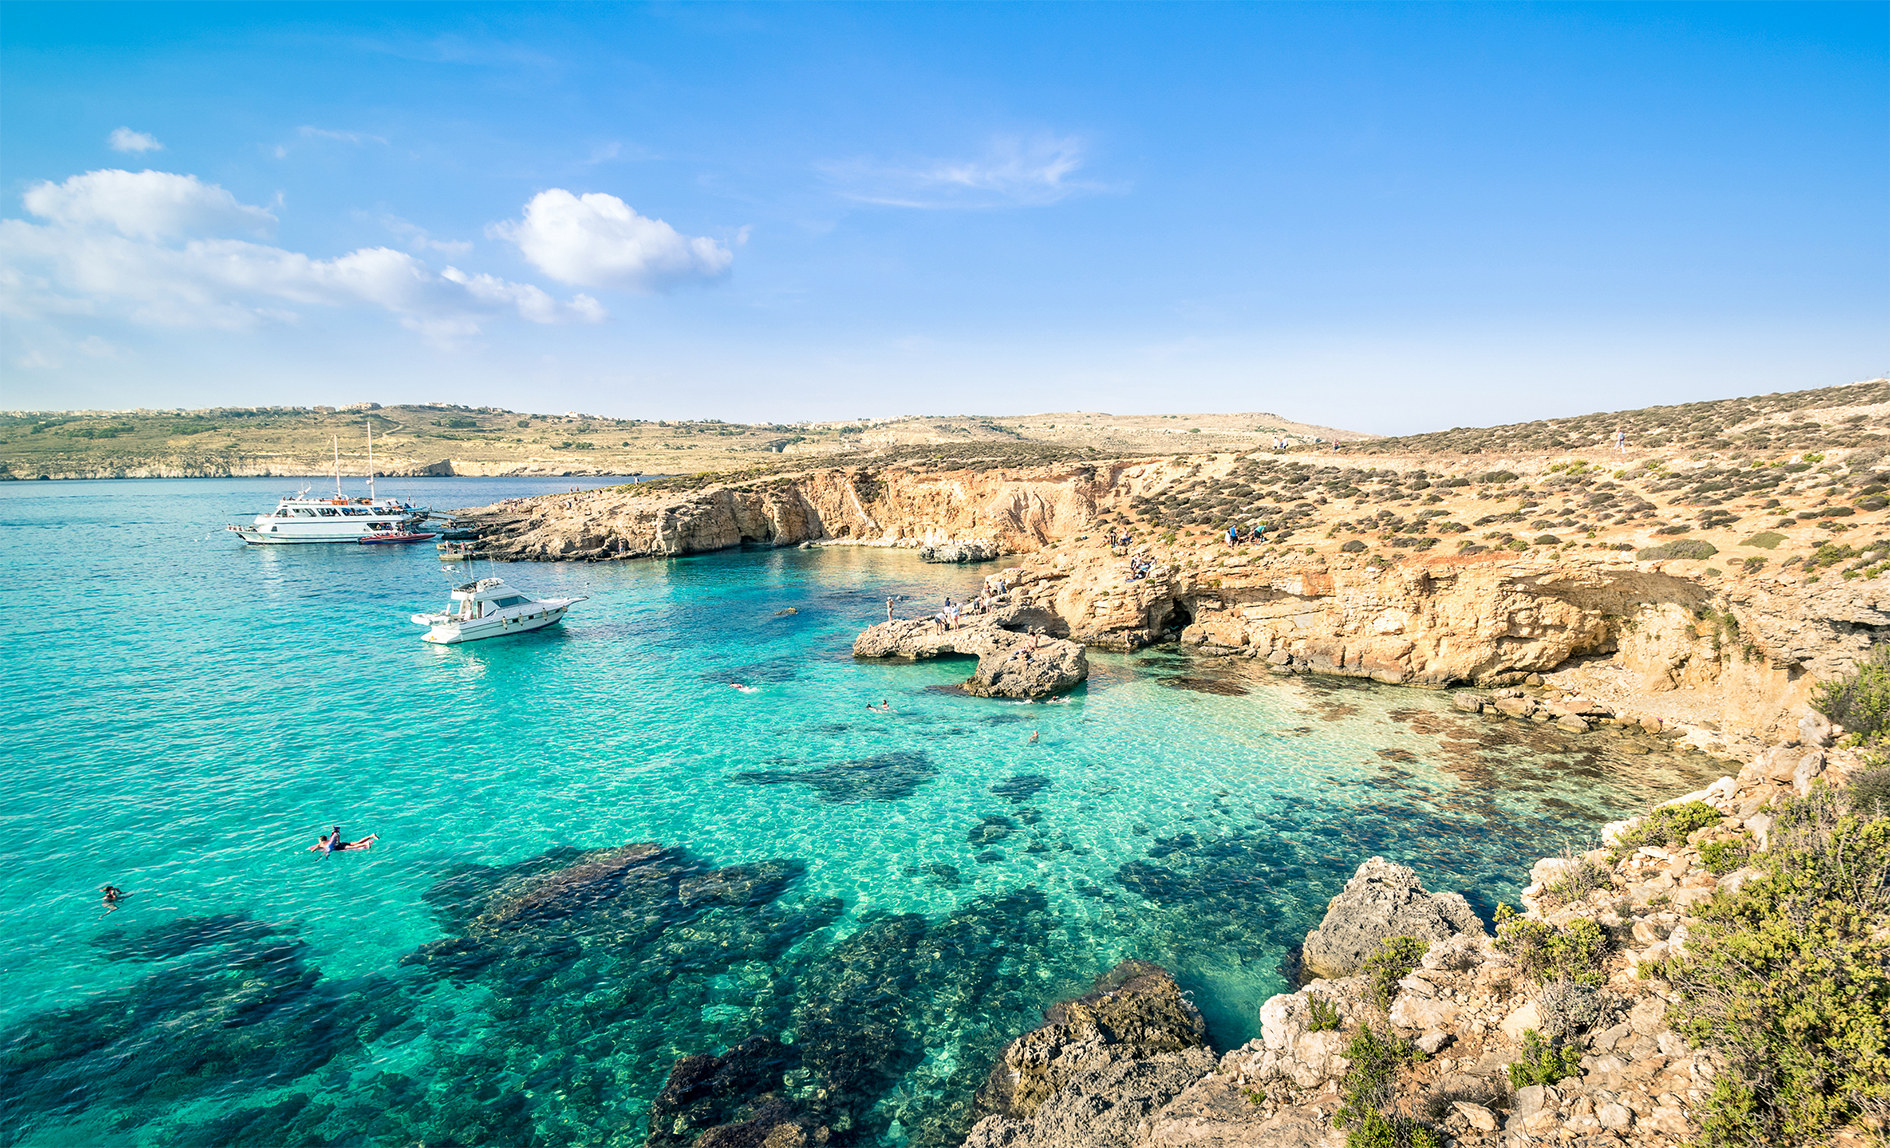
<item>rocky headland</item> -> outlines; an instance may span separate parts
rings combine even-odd
[[[1479,700],[1494,713],[1588,727],[1612,722],[1681,731],[1700,748],[1746,753],[1782,735],[1803,709],[1812,683],[1832,676],[1890,627],[1890,474],[1880,442],[1890,441],[1890,384],[1872,384],[1605,416],[1640,433],[1623,451],[1606,448],[1574,420],[1352,444],[1337,454],[1304,446],[1254,452],[1114,459],[1021,467],[940,458],[814,469],[749,478],[712,476],[510,501],[473,512],[483,523],[482,553],[496,560],[635,560],[756,546],[864,545],[914,549],[934,560],[965,561],[1005,554],[1010,600],[1056,616],[1050,631],[1087,646],[1124,651],[1172,641],[1206,656],[1255,658],[1282,671],[1335,674],[1409,685],[1545,692]]]

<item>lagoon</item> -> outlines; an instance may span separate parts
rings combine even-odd
[[[0,926],[9,938],[0,1022],[0,1141],[36,1145],[254,1142],[644,1144],[650,1105],[676,1058],[766,1037],[797,1064],[786,1085],[812,1096],[850,1048],[835,1143],[954,1145],[996,1049],[1123,957],[1164,963],[1203,1010],[1221,1049],[1256,1036],[1258,1004],[1291,986],[1293,949],[1360,861],[1375,855],[1414,866],[1431,890],[1459,890],[1484,914],[1515,893],[1533,859],[1590,838],[1600,824],[1718,776],[1701,755],[1621,754],[1619,739],[1460,714],[1442,693],[1268,673],[1248,662],[1193,658],[1172,648],[1093,657],[1089,684],[1048,705],[968,698],[950,691],[972,663],[855,663],[849,644],[894,593],[916,614],[971,591],[986,567],[926,566],[910,552],[859,547],[740,551],[664,561],[483,567],[543,596],[589,595],[561,628],[445,649],[422,643],[407,614],[439,606],[465,567],[443,570],[430,546],[244,548],[220,528],[272,504],[284,480],[0,483],[9,654],[0,668],[12,720],[5,756]],[[643,912],[629,895],[494,945],[478,917],[489,891],[631,842],[660,842],[675,874],[763,865],[756,893]],[[428,479],[381,487],[441,509],[569,488],[573,480]],[[376,848],[325,859],[304,850],[333,823]],[[105,915],[96,889],[110,881],[130,896]]]

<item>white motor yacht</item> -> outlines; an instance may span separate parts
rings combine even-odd
[[[308,488],[281,498],[273,512],[257,515],[249,525],[232,524],[225,527],[250,545],[358,542],[371,535],[410,534],[429,517],[429,508],[412,506],[395,498],[379,499],[374,493],[371,422],[368,435],[368,498],[347,498],[343,492],[337,439],[335,443],[335,497],[310,497]]]
[[[369,535],[408,533],[426,520],[428,508],[417,508],[395,499],[329,497],[310,497],[307,490],[281,497],[274,511],[257,515],[252,523],[226,527],[251,545],[358,542]]]
[[[454,588],[448,610],[440,613],[411,615],[413,623],[430,627],[422,640],[442,644],[450,644],[479,639],[527,632],[555,624],[563,618],[568,609],[584,597],[538,599],[505,584],[501,578],[480,579]]]

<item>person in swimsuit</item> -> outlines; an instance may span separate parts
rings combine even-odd
[[[113,885],[107,884],[101,888],[103,904],[107,913],[115,911],[121,899],[125,896],[124,892]]]
[[[378,832],[353,842],[342,841],[338,825],[331,834],[322,836],[316,845],[309,847],[308,851],[321,853],[325,856],[341,851],[365,851],[371,849],[372,843],[379,838]]]

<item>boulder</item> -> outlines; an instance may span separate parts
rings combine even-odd
[[[964,683],[965,691],[976,696],[1022,698],[1046,697],[1067,691],[1086,679],[1089,670],[1085,648],[1079,643],[1065,639],[1050,639],[1033,647],[1027,642],[1016,642],[1006,650],[981,657],[973,676]]]
[[[922,561],[934,563],[965,563],[989,561],[1000,556],[1000,548],[996,542],[988,539],[967,539],[940,542],[925,545],[919,548],[919,556]]]
[[[1206,1051],[1205,1021],[1166,971],[1148,962],[1126,960],[1099,981],[1093,992],[1055,1005],[1045,1012],[1046,1024],[1011,1041],[974,1099],[974,1113],[1024,1121],[1079,1073],[1095,1073],[1119,1062],[1143,1060],[1164,1053],[1201,1050],[1212,1067],[1213,1055]],[[1108,1079],[1121,1086],[1128,1078],[1118,1075]]]
[[[1374,857],[1360,865],[1341,893],[1333,898],[1319,927],[1307,936],[1303,951],[1303,964],[1314,977],[1341,977],[1356,971],[1383,940],[1407,934],[1427,943],[1465,934],[1483,935],[1482,922],[1459,893],[1430,894],[1423,889],[1413,869]]]
[[[871,626],[856,637],[853,650],[855,658],[903,658],[917,660],[953,656],[978,658],[977,668],[962,688],[975,696],[1037,698],[1066,691],[1088,678],[1086,649],[1078,642],[1045,635],[1069,631],[1056,616],[1035,608],[1011,607],[990,613],[964,616],[955,628],[948,629],[934,619],[896,619]]]

